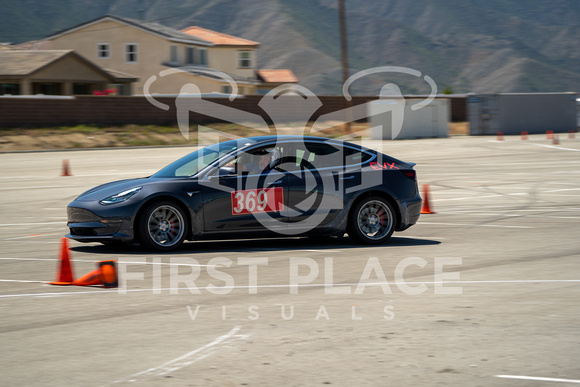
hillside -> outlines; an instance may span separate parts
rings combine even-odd
[[[400,66],[413,68],[431,76],[440,88],[451,87],[454,92],[465,93],[580,91],[580,2],[573,0],[526,0],[440,0],[422,1],[372,0],[359,1],[347,0],[347,10],[351,72],[378,66]],[[170,8],[166,0],[44,0],[22,0],[18,2],[0,0],[4,21],[0,26],[0,42],[20,42],[41,38],[51,33],[106,14],[137,18],[142,7],[144,20],[152,20],[177,28],[194,24],[261,42],[259,68],[290,68],[297,74],[302,84],[318,94],[337,94],[341,90],[336,0],[174,0]],[[425,93],[429,91],[424,82],[411,75],[375,75],[357,81],[353,86],[354,94],[376,94],[386,81],[397,83],[405,93]]]

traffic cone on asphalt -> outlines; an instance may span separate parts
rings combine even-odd
[[[91,286],[102,285],[105,287],[118,287],[118,280],[116,268],[115,261],[101,261],[97,263],[98,267],[97,269],[90,272],[79,278],[73,282],[73,285],[78,286]]]
[[[57,280],[53,282],[49,282],[49,284],[56,285],[72,285],[74,281],[73,275],[72,268],[70,261],[68,242],[67,238],[63,237],[61,239],[60,266],[57,279]]]
[[[546,132],[546,139],[550,140],[551,139],[553,138],[553,132],[554,134],[553,130],[549,130],[547,131]]]
[[[62,172],[61,176],[72,176],[70,172],[69,160],[67,159],[63,159],[62,166]]]
[[[521,135],[522,140],[528,140],[528,131],[523,131],[522,130]]]
[[[104,287],[118,287],[118,277],[116,267],[116,261],[112,260],[106,261],[100,261],[99,263],[101,278]]]
[[[499,131],[497,133],[497,141],[503,141],[503,132]]]
[[[429,185],[427,184],[423,184],[423,190],[424,196],[422,209],[420,213],[423,214],[434,214],[435,212],[431,210],[430,205],[430,196]]]

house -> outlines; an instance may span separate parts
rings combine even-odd
[[[178,94],[184,85],[194,84],[201,93],[232,93],[232,81],[236,83],[238,94],[263,94],[282,83],[267,81],[258,75],[261,70],[256,69],[258,42],[253,41],[194,26],[178,30],[156,23],[107,15],[62,31],[47,37],[56,49],[71,49],[102,67],[137,75],[139,79],[134,86],[134,94]],[[284,82],[297,83],[297,79],[290,70],[283,70],[289,75]]]
[[[0,51],[0,95],[31,95],[35,94],[54,95],[87,95],[106,89],[112,85],[116,85],[118,90],[125,94],[130,94],[132,82],[138,81],[136,77],[116,71],[104,69],[87,60],[72,50],[25,50],[4,46]]]

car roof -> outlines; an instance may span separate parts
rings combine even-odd
[[[305,141],[324,142],[328,142],[333,143],[337,145],[348,145],[354,147],[359,148],[363,150],[375,152],[371,149],[364,147],[360,145],[340,140],[333,139],[321,137],[311,136],[289,135],[267,135],[263,136],[259,136],[249,137],[245,139],[252,141],[253,145],[260,145],[258,144],[274,141]]]

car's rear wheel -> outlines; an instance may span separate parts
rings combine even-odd
[[[363,244],[381,244],[387,241],[393,233],[395,228],[396,215],[392,205],[384,198],[377,196],[370,196],[359,201],[352,210],[348,220],[348,227],[347,231],[350,237],[357,242]]]
[[[159,251],[170,251],[180,246],[184,241],[187,233],[188,223],[188,219],[181,207],[170,201],[158,201],[147,206],[140,217],[137,225],[139,238],[140,241],[146,248]]]

